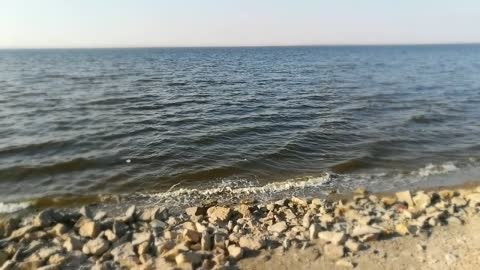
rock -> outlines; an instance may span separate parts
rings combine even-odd
[[[190,207],[185,209],[186,214],[192,217],[193,216],[203,216],[207,214],[207,208],[205,207]]]
[[[22,227],[13,231],[8,239],[11,240],[15,240],[19,238],[22,238],[25,234],[30,233],[38,229],[38,227],[34,225],[28,225],[23,227]]]
[[[43,247],[38,250],[35,254],[43,260],[47,259],[54,254],[62,251],[62,248],[58,246],[52,246],[48,247]]]
[[[179,265],[186,263],[193,265],[193,266],[198,265],[202,263],[202,257],[200,254],[193,252],[183,252],[185,253],[178,254],[175,258],[175,262]]]
[[[347,235],[343,232],[342,232],[323,231],[318,233],[318,238],[327,242],[337,245],[343,244],[347,239]]]
[[[170,249],[167,251],[162,253],[160,257],[164,258],[169,261],[175,261],[176,256],[181,253],[189,251],[189,245],[188,247],[186,243],[179,243],[172,248],[168,247],[164,249]]]
[[[68,231],[67,227],[63,224],[62,223],[58,223],[52,228],[50,232],[55,235],[60,237],[60,236],[64,234]]]
[[[148,242],[144,242],[140,244],[139,244],[137,248],[137,253],[140,255],[147,254],[150,248],[150,243]]]
[[[20,222],[20,220],[16,218],[12,217],[0,217],[0,239],[3,238],[5,238],[11,234],[18,226]]]
[[[469,206],[474,207],[480,204],[480,193],[472,193],[465,196],[466,199],[469,200]]]
[[[241,236],[239,240],[239,246],[250,250],[259,250],[263,248],[265,243],[264,242],[262,239],[256,238],[249,236]]]
[[[295,204],[302,206],[308,206],[308,204],[307,200],[293,196],[291,199],[291,203],[292,202]]]
[[[302,221],[302,226],[305,228],[309,228],[311,223],[310,220],[310,213],[308,212],[303,216]]]
[[[107,213],[104,211],[101,211],[97,212],[93,218],[93,220],[98,221],[100,221],[106,218],[107,217]]]
[[[405,224],[401,223],[395,225],[395,231],[399,234],[403,236],[408,234],[409,232],[408,228]]]
[[[39,227],[46,227],[56,223],[60,221],[61,217],[61,214],[56,212],[54,209],[47,209],[42,211],[35,217],[33,221],[33,225]]]
[[[439,195],[441,199],[446,200],[452,198],[454,196],[454,192],[451,190],[442,190],[438,192],[438,196]]]
[[[87,221],[80,227],[79,231],[79,235],[83,237],[95,238],[99,234],[101,229],[99,223],[95,221]]]
[[[234,245],[229,245],[228,248],[228,252],[230,257],[236,260],[241,259],[243,256],[243,249]]]
[[[79,213],[83,216],[89,219],[93,219],[94,217],[92,210],[88,207],[86,206],[84,206],[80,208]]]
[[[49,257],[48,263],[51,265],[59,265],[63,264],[66,260],[67,258],[66,256],[59,253],[56,253]]]
[[[168,216],[168,211],[166,208],[162,207],[150,207],[152,208],[147,208],[142,210],[140,214],[138,216],[138,220],[145,221],[159,220],[163,220],[167,218]]]
[[[250,207],[248,205],[242,204],[236,209],[237,211],[237,212],[241,214],[243,218],[246,218],[251,217],[252,213],[251,215]]]
[[[66,259],[62,265],[63,269],[80,269],[83,267],[87,268],[89,264],[87,261],[88,257],[80,251],[76,250],[71,252],[70,252]]]
[[[82,250],[84,254],[88,255],[90,254],[95,256],[99,256],[101,255],[108,250],[109,246],[109,242],[101,238],[97,238],[87,242],[83,247]]]
[[[344,259],[341,259],[337,261],[335,265],[336,265],[336,268],[347,269],[352,269],[354,268],[354,264],[348,260]]]
[[[331,259],[339,259],[343,257],[344,255],[344,247],[342,246],[337,245],[333,244],[326,244],[324,247],[324,255]]]
[[[225,248],[226,245],[225,244],[226,238],[227,240],[226,234],[220,233],[216,233],[214,234],[213,243],[214,247]]]
[[[462,225],[463,223],[463,221],[456,217],[452,216],[451,216],[447,218],[447,223],[451,225],[453,224],[458,225]]]
[[[386,206],[390,206],[394,205],[397,201],[397,198],[396,197],[392,197],[388,196],[386,197],[382,197],[381,200],[382,204]]]
[[[407,204],[409,207],[413,207],[414,205],[414,204],[410,191],[406,190],[408,191],[404,191],[398,192],[397,191],[396,196],[399,201],[407,203]]]
[[[123,223],[123,222],[115,220],[112,226],[112,230],[114,234],[118,236],[123,235],[125,234],[128,229],[128,226]]]
[[[367,235],[371,234],[376,235],[382,233],[382,230],[379,230],[381,229],[366,225],[359,225],[355,227],[354,227],[352,232],[350,236],[355,237]]]
[[[288,227],[285,221],[281,221],[283,222],[278,222],[273,225],[272,225],[268,227],[268,231],[277,233],[281,233],[287,230],[288,228]]]
[[[359,251],[361,248],[361,244],[352,239],[348,239],[345,243],[345,247],[349,249],[350,251],[354,253]]]
[[[422,210],[429,206],[431,204],[431,200],[430,196],[423,192],[418,191],[416,194],[412,199],[415,205],[418,209],[422,209]]]
[[[137,266],[140,262],[134,251],[133,246],[130,242],[127,242],[112,249],[110,253],[113,257],[115,262],[119,263],[122,266],[128,268],[133,268]]]
[[[195,243],[199,243],[201,239],[202,235],[202,234],[196,231],[188,229],[185,229],[183,233],[183,237],[185,241]]]
[[[311,204],[318,207],[323,205],[323,201],[322,200],[318,198],[314,198],[313,200],[312,198]]]
[[[135,246],[139,245],[145,242],[150,243],[152,236],[150,232],[143,232],[139,233],[135,233],[133,234],[132,245]]]
[[[208,208],[207,213],[210,220],[210,221],[214,223],[219,222],[226,222],[229,218],[232,212],[230,208],[228,207],[215,206]]]
[[[201,250],[207,251],[211,250],[212,247],[210,233],[209,235],[208,231],[203,231],[201,235],[201,240],[200,242],[201,246]]]
[[[108,229],[109,230],[104,231],[104,235],[107,239],[107,240],[111,242],[115,242],[118,238],[116,234],[114,234],[112,230]]]
[[[67,237],[63,245],[63,246],[66,250],[70,252],[74,250],[81,250],[84,244],[84,242],[79,238],[75,236],[72,235]]]
[[[167,224],[165,222],[155,219],[150,222],[150,226],[155,230],[160,230],[158,229],[165,230],[163,229],[167,228]]]
[[[0,266],[2,266],[8,259],[8,254],[1,250],[0,251]]]
[[[309,236],[310,240],[313,240],[318,238],[318,233],[320,232],[321,228],[320,224],[316,223],[312,224],[311,224],[309,228]]]
[[[451,203],[456,207],[464,207],[468,205],[468,203],[465,199],[458,197],[454,197],[451,199]]]

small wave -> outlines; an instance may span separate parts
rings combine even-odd
[[[429,115],[427,114],[418,114],[420,115],[415,115],[411,116],[408,120],[408,122],[419,124],[426,124],[442,122],[445,120],[445,116],[440,114]]]
[[[445,174],[458,170],[458,167],[452,162],[445,162],[447,163],[439,164],[434,164],[430,163],[426,165],[426,166],[415,171],[411,172],[411,175],[414,175],[422,177],[426,177],[434,175]]]
[[[5,213],[11,213],[15,212],[28,208],[31,204],[28,202],[12,203],[8,203],[0,202],[0,214]]]
[[[323,175],[317,176],[309,176],[300,178],[296,178],[277,182],[272,182],[262,185],[256,185],[250,181],[241,181],[235,180],[235,183],[228,181],[224,181],[217,185],[216,187],[204,189],[186,188],[181,188],[174,190],[179,184],[174,185],[169,191],[150,195],[146,195],[157,201],[166,202],[172,202],[172,201],[189,204],[208,199],[218,199],[224,201],[230,201],[233,199],[254,197],[259,200],[259,195],[264,195],[264,197],[269,197],[269,195],[277,195],[283,192],[291,192],[295,190],[301,190],[314,188],[323,186],[330,182],[333,178],[331,174],[325,172]]]

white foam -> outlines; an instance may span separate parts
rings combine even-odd
[[[11,213],[24,209],[28,208],[30,205],[30,203],[26,202],[12,203],[8,203],[0,202],[0,213]]]
[[[434,165],[433,163],[428,164],[424,167],[412,172],[411,174],[413,175],[417,175],[421,177],[426,177],[434,175],[445,174],[458,170],[458,169],[453,162],[446,162],[446,163]]]
[[[229,186],[233,183],[227,182],[223,182],[216,187],[205,189],[181,188],[173,190],[178,184],[171,188],[166,192],[154,194],[153,197],[160,199],[171,199],[183,197],[209,197],[217,195],[223,195],[227,194],[232,195],[244,195],[255,194],[276,193],[296,189],[302,189],[310,187],[316,187],[321,186],[328,182],[331,179],[330,174],[326,173],[324,175],[316,177],[310,176],[292,179],[285,181],[268,183],[264,185],[258,186],[253,185],[253,183],[242,183],[242,186],[234,187]]]

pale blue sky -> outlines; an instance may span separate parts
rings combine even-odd
[[[31,47],[126,47],[163,46],[233,46],[256,45],[303,45],[326,44],[394,44],[417,43],[467,43],[480,42],[480,0],[474,0],[273,0],[69,0],[0,0],[0,47],[6,48]]]

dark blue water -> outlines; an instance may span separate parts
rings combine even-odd
[[[480,163],[480,45],[444,45],[440,46],[396,46],[237,48],[43,50],[0,50],[0,196],[4,202],[46,197],[103,194],[161,193],[165,191],[220,188],[239,189],[249,187],[285,190],[296,188],[321,190],[324,184],[341,189],[361,185],[376,189],[392,189],[419,183],[452,183],[461,179],[473,179],[480,175],[476,169]],[[441,181],[434,177],[447,174]]]

